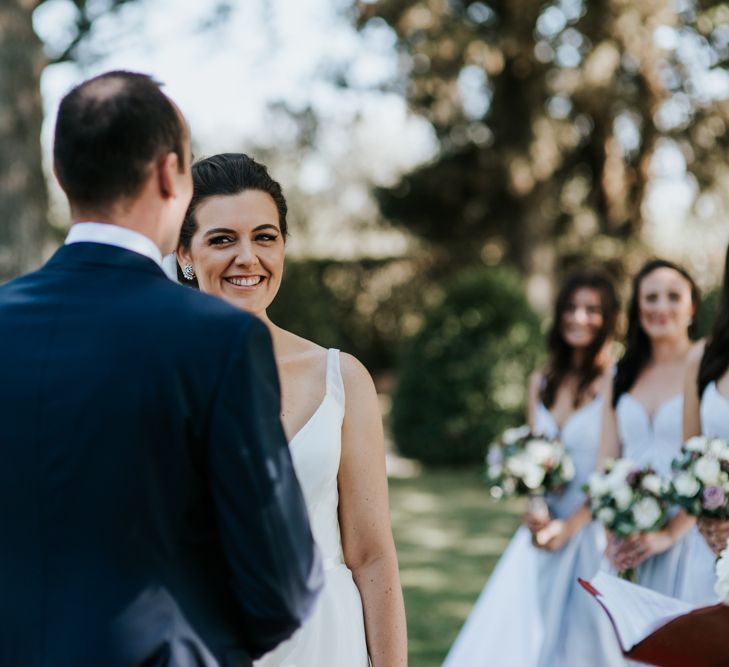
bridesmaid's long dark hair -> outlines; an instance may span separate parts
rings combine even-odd
[[[714,322],[711,335],[706,345],[699,368],[698,377],[698,388],[700,397],[710,382],[716,381],[723,376],[729,366],[729,248],[725,260],[724,279],[718,312]]]
[[[617,365],[613,388],[613,407],[615,407],[621,395],[630,391],[641,372],[650,360],[652,352],[651,342],[640,323],[640,286],[642,281],[647,275],[660,268],[672,269],[681,275],[690,285],[692,303],[696,312],[700,303],[700,290],[691,276],[684,268],[670,261],[661,259],[653,259],[646,263],[636,275],[633,281],[631,299],[628,312],[628,326],[624,353]],[[689,328],[689,334],[692,334],[693,324]]]
[[[560,288],[555,304],[553,322],[548,337],[549,360],[546,368],[544,385],[540,397],[544,405],[549,409],[553,405],[559,388],[569,373],[576,373],[578,382],[574,405],[576,409],[583,401],[585,394],[598,376],[604,371],[600,354],[606,342],[614,335],[619,308],[617,296],[612,282],[606,274],[593,270],[581,270],[568,275]],[[574,293],[581,288],[593,289],[599,292],[603,322],[593,341],[585,351],[579,367],[574,368],[574,349],[565,340],[562,333],[562,317],[569,306]]]

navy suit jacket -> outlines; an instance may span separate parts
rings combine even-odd
[[[245,666],[292,634],[309,613],[321,584],[321,568],[279,417],[280,395],[270,337],[263,323],[220,300],[171,282],[151,259],[130,251],[93,242],[64,245],[43,268],[0,287],[0,666],[9,667]]]

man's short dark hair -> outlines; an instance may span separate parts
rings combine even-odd
[[[57,177],[71,204],[90,209],[105,207],[123,198],[136,195],[142,187],[152,163],[169,152],[177,153],[181,171],[185,167],[184,142],[185,130],[181,116],[167,96],[162,93],[159,84],[148,75],[123,71],[112,71],[83,82],[68,93],[61,102],[58,113],[54,141],[54,166]]]

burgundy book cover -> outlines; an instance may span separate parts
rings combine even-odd
[[[721,604],[696,610],[672,620],[647,637],[625,654],[628,658],[649,664],[664,667],[729,667],[729,606]]]
[[[660,667],[729,667],[729,607],[723,603],[695,610],[674,619],[652,633],[624,654],[629,659]],[[600,600],[597,591],[586,581],[580,579],[579,583],[594,596],[606,612],[615,628],[615,624],[610,613]]]

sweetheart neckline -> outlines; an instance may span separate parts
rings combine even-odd
[[[563,433],[565,429],[576,416],[603,398],[601,396],[597,396],[587,403],[574,410],[564,421],[560,427],[560,425],[552,412],[545,406],[543,402],[539,403],[549,416],[556,427],[558,434]]]
[[[652,414],[648,411],[643,403],[629,392],[625,392],[621,398],[628,397],[636,404],[647,419],[651,427],[653,427],[660,412],[671,403],[683,397],[683,393],[679,392],[674,395],[660,404],[658,406]]]

